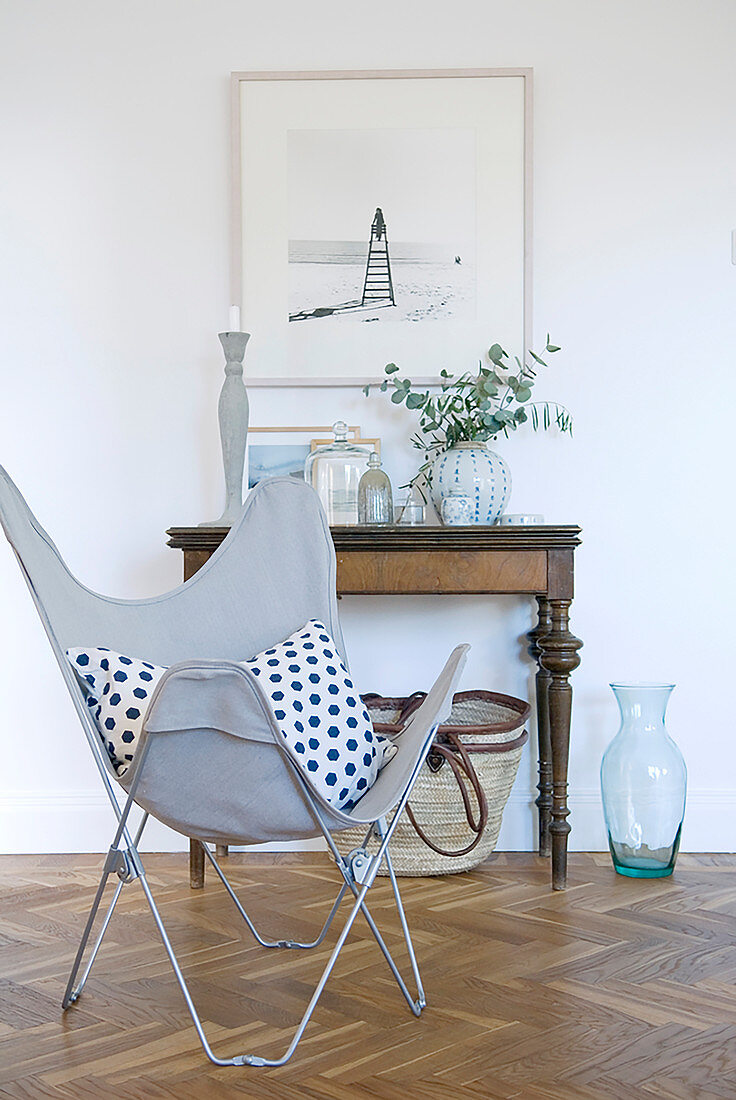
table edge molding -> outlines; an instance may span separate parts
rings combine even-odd
[[[483,551],[575,549],[580,543],[581,527],[574,525],[523,527],[487,527],[478,525],[469,527],[371,527],[365,526],[331,527],[331,533],[336,552],[358,551],[391,552],[435,550],[446,551]],[[211,551],[217,548],[229,532],[229,528],[203,527],[173,527],[167,530],[168,546],[176,549],[192,551]]]

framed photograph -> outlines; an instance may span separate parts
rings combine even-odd
[[[469,368],[494,341],[519,356],[529,347],[531,308],[531,69],[233,73],[233,235],[232,303],[241,308],[242,327],[254,336],[247,385],[362,385],[382,379],[385,363],[395,362],[417,382],[436,382],[443,367],[455,372]]]
[[[266,477],[288,476],[304,480],[304,465],[307,457],[317,446],[333,442],[332,426],[319,425],[298,427],[250,427],[248,432],[244,476],[244,487],[249,490]],[[362,439],[359,425],[352,425],[348,427],[348,440],[375,450],[380,454],[380,439]]]

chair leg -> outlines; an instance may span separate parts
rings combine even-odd
[[[105,865],[77,952],[64,995],[61,1008],[66,1009],[77,1000],[92,963],[85,972],[84,979],[75,991],[74,984],[94,922],[111,870],[109,857],[108,855]],[[93,951],[91,962],[95,958],[108,923],[123,884],[122,881],[116,891],[103,923],[102,931]]]
[[[220,1059],[215,1056],[206,1038],[200,1017],[197,1012],[173,948],[147,882],[145,872],[140,877],[140,881],[162,941],[196,1030],[207,1057],[215,1064],[220,1066],[239,1065],[243,1064],[241,1059]]]
[[[416,1001],[412,996],[366,904],[361,904],[361,910],[378,945],[386,960],[399,987],[413,1014],[418,1017],[426,1003],[423,998],[423,992],[420,987],[420,998]]]
[[[83,990],[97,955],[121,892],[125,883],[120,881],[117,886],[103,921],[101,929],[79,983],[74,988],[74,982],[79,968],[101,898],[101,892],[96,898],[89,915],[87,923],[69,979],[62,1003],[62,1008],[66,1009],[77,1001]],[[108,875],[104,874],[102,885],[104,891]]]
[[[349,933],[358,914],[363,907],[365,896],[369,887],[365,884],[358,893],[354,904],[317,985],[289,1046],[282,1057],[277,1059],[269,1059],[254,1055],[246,1055],[234,1060],[233,1064],[243,1064],[262,1067],[275,1067],[284,1065],[292,1056],[312,1015]]]
[[[109,876],[120,867],[120,856],[125,861],[125,852],[132,850],[127,848],[122,853],[117,847],[129,810],[127,806],[121,827],[120,827],[106,858],[98,888],[83,933],[62,1001],[62,1008],[66,1010],[77,1001],[86,983],[110,922],[123,886],[135,876],[135,872],[128,876],[121,875],[114,894],[104,918],[100,931],[81,979],[75,989],[75,982]],[[132,852],[140,840],[149,817],[148,813],[144,813],[133,843]]]
[[[409,928],[389,850],[388,845],[384,856],[394,895],[397,910],[402,928],[407,949],[418,993],[418,1002],[422,1009],[426,1006],[426,998],[421,978]],[[378,835],[384,838],[386,831],[386,821],[383,817],[377,823]]]
[[[426,1004],[421,983],[417,982],[419,996],[417,1000],[413,998],[365,902],[361,906],[361,910],[378,945],[386,960],[399,987],[413,1014],[418,1017]],[[331,836],[325,833],[329,845],[332,849],[338,867],[345,879],[346,884],[357,898],[358,894],[358,889],[350,874],[350,870],[338,851]],[[415,977],[418,973],[412,947],[409,953],[412,960]],[[388,852],[387,844],[384,853],[384,859]],[[407,926],[405,935],[409,935]],[[380,861],[375,868],[377,872]],[[372,827],[366,839],[370,834]]]
[[[308,800],[314,818],[325,838],[347,886],[355,895],[355,902],[314,992],[289,1046],[280,1059],[270,1059],[255,1055],[236,1057],[231,1064],[275,1067],[284,1065],[292,1056],[310,1019],[358,913],[362,912],[412,1012],[418,1016],[426,1004],[413,946],[390,857],[387,864],[407,948],[418,989],[418,1000],[414,1001],[365,903],[366,896],[374,881],[382,860],[387,857],[391,839],[428,751],[435,731],[428,736],[423,752],[416,761],[414,769],[389,825],[383,817],[368,829],[364,846],[374,826],[380,835],[377,853],[368,861],[357,878],[352,865],[343,858],[336,846],[321,812],[311,795],[308,784],[295,766],[294,770]]]
[[[320,932],[316,939],[308,943],[282,939],[275,941],[266,940],[259,933],[240,901],[227,878],[207,845],[202,843],[202,848],[246,924],[256,940],[264,947],[273,948],[310,949],[321,945],[330,927],[348,887],[347,883],[343,884]]]
[[[316,988],[285,1054],[280,1059],[268,1059],[253,1055],[240,1055],[227,1059],[218,1058],[211,1049],[172,945],[146,879],[145,871],[141,870],[139,879],[192,1020],[206,1055],[213,1064],[220,1066],[281,1066],[290,1059],[303,1034],[355,920],[363,905],[368,886],[361,889],[328,961]]]
[[[284,1065],[292,1056],[310,1019],[358,913],[362,912],[407,1002],[415,1015],[419,1016],[425,1004],[420,980],[417,981],[421,999],[414,1001],[365,903],[367,893],[373,882],[382,858],[386,855],[392,830],[388,830],[382,837],[377,857],[366,882],[359,886],[351,875],[351,868],[340,855],[328,830],[325,825],[324,830],[326,839],[336,858],[337,865],[344,877],[346,886],[350,888],[355,896],[355,902],[321,977],[290,1044],[281,1058],[269,1059],[251,1054],[235,1060],[234,1064],[243,1064],[262,1067],[276,1067]],[[395,893],[408,946],[411,941],[397,888]],[[418,980],[418,970],[412,946],[410,953],[414,974]]]

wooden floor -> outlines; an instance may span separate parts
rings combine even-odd
[[[498,855],[475,872],[439,879],[401,880],[430,1005],[419,1020],[412,1017],[364,924],[357,923],[300,1046],[288,1066],[275,1070],[213,1067],[204,1057],[137,882],[126,887],[83,997],[67,1014],[60,1011],[62,991],[98,875],[99,856],[0,857],[0,1097],[183,1100],[236,1097],[320,1100],[421,1100],[519,1098],[526,1100],[656,1100],[734,1100],[736,1091],[736,857],[683,856],[672,880],[636,881],[614,875],[607,855],[572,855],[567,892],[550,892],[548,864],[533,855]],[[189,891],[184,856],[147,856],[148,875],[217,1054],[282,1054],[337,933],[315,952],[265,951],[252,940],[222,888],[209,881],[205,891]],[[335,872],[324,855],[230,857],[231,875],[254,919],[275,936],[310,936],[331,901]],[[380,880],[370,893],[371,908],[401,959],[399,929],[386,881]]]

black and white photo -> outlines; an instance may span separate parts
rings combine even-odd
[[[473,128],[404,130],[377,128],[362,130],[290,130],[287,135],[288,218],[289,237],[289,320],[334,324],[340,321],[432,321],[446,319],[471,319],[475,317],[476,136]]]

